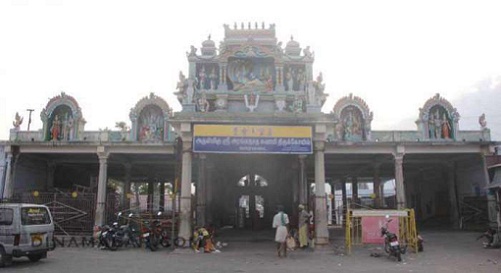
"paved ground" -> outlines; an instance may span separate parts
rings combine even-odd
[[[228,237],[228,246],[222,249],[220,253],[209,254],[195,253],[189,250],[172,252],[166,249],[161,249],[155,253],[141,249],[122,249],[115,252],[106,251],[90,248],[59,248],[49,254],[48,258],[36,263],[31,263],[25,258],[15,260],[14,264],[8,268],[0,269],[4,272],[69,272],[73,273],[88,272],[222,272],[378,272],[501,272],[501,249],[484,249],[481,242],[475,240],[479,233],[461,232],[428,231],[422,233],[425,240],[425,251],[418,254],[409,253],[403,256],[403,261],[399,263],[394,260],[383,257],[376,258],[369,255],[376,250],[374,246],[355,248],[351,256],[342,255],[343,248],[338,245],[343,241],[339,236],[334,239],[331,246],[322,251],[300,250],[289,252],[289,257],[280,259],[276,256],[274,243],[264,240],[262,236],[254,238],[253,242],[239,242],[234,238]]]

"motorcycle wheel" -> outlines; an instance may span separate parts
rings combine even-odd
[[[129,237],[131,238],[129,239],[133,247],[136,248],[141,247],[141,241],[138,237],[133,235],[134,236]]]
[[[156,236],[150,236],[149,244],[148,245],[151,251],[156,251],[158,248],[159,241],[157,237],[156,239]]]
[[[170,247],[171,245],[168,239],[166,238],[162,238],[160,242],[160,244],[164,247]]]
[[[185,239],[181,237],[177,237],[174,241],[175,246],[180,247],[184,247],[186,243],[186,240]]]
[[[396,254],[397,261],[400,262],[402,261],[401,255],[400,251],[397,251]]]
[[[111,238],[107,238],[106,241],[107,247],[112,251],[118,250],[117,249],[117,245],[115,241]]]
[[[390,252],[390,248],[391,248],[388,242],[385,242],[384,249],[384,250],[388,255]]]

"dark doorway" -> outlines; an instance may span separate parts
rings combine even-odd
[[[238,188],[237,193],[238,198],[237,227],[242,228],[256,230],[261,230],[264,226],[265,220],[268,215],[266,215],[266,192],[268,185],[268,180],[257,174],[247,174],[239,179],[237,183]]]

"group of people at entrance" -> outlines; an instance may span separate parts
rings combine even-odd
[[[279,205],[277,208],[277,212],[273,218],[272,227],[276,229],[275,237],[275,241],[277,244],[277,251],[278,257],[287,257],[287,248],[294,248],[291,244],[295,245],[296,236],[289,226],[289,219],[288,215],[284,211],[283,206]],[[307,212],[304,205],[300,204],[298,208],[299,209],[298,222],[298,234],[299,248],[302,249],[307,248],[309,240],[311,245],[313,241],[310,235],[310,221],[312,217],[311,213]]]

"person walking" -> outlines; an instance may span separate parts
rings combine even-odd
[[[299,247],[302,249],[307,247],[308,243],[308,227],[311,216],[305,209],[304,205],[300,204],[298,208],[299,208],[299,215],[298,219],[299,223],[298,222],[299,234]]]
[[[284,210],[283,206],[279,205],[278,207],[277,205],[277,212],[273,219],[272,228],[276,228],[275,241],[277,244],[277,249],[278,257],[281,257],[282,251],[285,258],[287,255],[286,239],[288,235],[288,228],[289,220],[288,216],[284,211]]]

